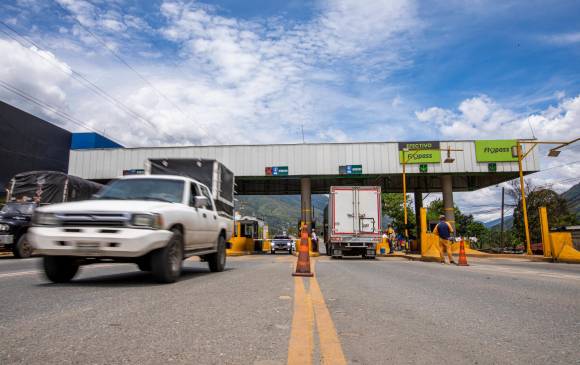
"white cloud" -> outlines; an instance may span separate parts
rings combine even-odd
[[[558,93],[558,105],[550,106],[539,112],[529,115],[518,113],[504,107],[485,95],[467,99],[461,102],[456,110],[433,107],[416,112],[417,119],[425,123],[446,138],[453,139],[502,139],[531,137],[530,124],[537,138],[546,141],[567,141],[580,136],[580,95],[566,99],[564,94]],[[539,148],[540,163],[545,171],[526,177],[526,181],[536,186],[542,186],[553,189],[560,193],[565,191],[580,181],[580,164],[570,164],[578,159],[578,145],[562,152],[557,159],[546,157],[548,147]],[[475,213],[490,210],[481,206],[489,206],[489,202],[500,202],[500,189],[491,187],[473,192],[456,194],[456,201],[462,209]],[[499,209],[493,212],[475,214],[476,218],[486,221],[497,218],[499,214]]]
[[[16,42],[0,39],[0,52],[3,56],[0,59],[0,80],[17,89],[23,91],[31,96],[51,105],[61,108],[65,107],[67,98],[66,92],[66,88],[69,84],[71,70],[67,64],[57,59],[55,55],[49,52],[37,50],[35,47],[25,48]],[[0,93],[6,100],[10,100],[16,102],[22,100],[22,97],[15,97],[14,94],[9,92],[4,89],[0,89]],[[37,106],[35,110],[39,110]]]
[[[563,46],[576,44],[580,43],[580,32],[571,32],[569,33],[564,33],[551,35],[541,36],[541,40],[545,41],[545,42]]]
[[[580,135],[580,95],[573,98],[561,98],[557,106],[551,106],[540,112],[529,115],[521,114],[503,107],[490,98],[484,95],[464,100],[460,104],[457,111],[435,107],[416,112],[416,116],[418,120],[426,123],[434,128],[446,138],[522,138],[531,137],[530,124],[539,139],[566,138],[572,135]]]
[[[37,57],[32,64],[39,66],[33,86],[20,85],[35,94],[39,85],[44,85],[43,94],[50,95],[45,101],[62,108],[101,131],[105,130],[129,146],[141,145],[217,143],[290,142],[301,140],[299,126],[304,123],[309,140],[343,141],[353,135],[345,131],[346,125],[331,126],[348,113],[360,113],[367,124],[380,122],[378,115],[392,115],[391,111],[404,112],[395,92],[387,91],[373,95],[349,95],[343,88],[344,83],[368,82],[367,74],[387,75],[388,71],[401,66],[401,43],[418,28],[414,2],[406,0],[365,2],[331,0],[320,5],[311,21],[300,23],[278,18],[245,20],[219,15],[217,9],[200,2],[164,1],[159,8],[160,15],[166,19],[162,29],[153,29],[144,18],[131,14],[117,2],[95,2],[83,0],[56,0],[67,11],[65,15],[80,22],[126,59],[154,85],[155,90],[112,57],[93,36],[75,22],[62,21],[54,33],[36,33],[40,44],[49,47],[59,56],[58,62],[68,63],[137,113],[156,125],[154,129],[68,79],[54,81],[54,66]],[[10,66],[13,79],[26,80],[29,72],[24,61],[4,57],[1,64]],[[162,36],[180,49],[178,58],[147,42],[145,35]],[[342,71],[340,63],[356,64],[357,74],[352,76]]]

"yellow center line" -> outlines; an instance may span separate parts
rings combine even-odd
[[[319,341],[322,364],[335,365],[347,364],[338,335],[329,310],[326,304],[318,282],[315,277],[311,278],[305,278],[295,277],[295,294],[294,311],[291,335],[288,353],[288,365],[301,364],[312,364],[313,345],[314,335],[314,318],[315,318]],[[311,260],[311,269],[314,274],[315,271],[315,260]],[[309,290],[305,291],[304,280],[308,280],[309,286]]]
[[[331,317],[330,312],[326,306],[322,292],[316,279],[313,279],[310,284],[310,292],[314,309],[319,338],[320,347],[323,364],[338,365],[347,364],[336,329]]]
[[[312,303],[310,295],[306,293],[302,277],[294,277],[295,287],[294,314],[293,316],[292,327],[288,351],[288,365],[305,365],[312,364],[313,340],[313,327],[314,323],[313,318],[314,316]]]

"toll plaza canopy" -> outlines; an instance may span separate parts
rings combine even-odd
[[[101,182],[105,182],[122,175],[147,173],[149,159],[177,158],[190,159],[216,159],[235,173],[236,193],[241,195],[270,194],[301,194],[301,178],[308,177],[311,182],[311,193],[320,194],[328,193],[332,185],[380,185],[384,192],[402,192],[403,161],[407,172],[407,191],[423,192],[442,191],[444,180],[455,191],[471,191],[516,178],[518,174],[516,140],[487,140],[483,141],[436,141],[284,144],[203,146],[70,150],[69,174]],[[523,161],[523,170],[526,174],[539,170],[539,158],[533,150]]]

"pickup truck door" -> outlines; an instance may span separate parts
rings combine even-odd
[[[199,193],[197,184],[191,183],[190,186],[190,193],[188,201],[188,212],[187,217],[184,221],[185,231],[185,246],[186,250],[193,250],[201,248],[203,245],[204,239],[204,229],[202,216],[198,208],[195,208],[195,198]]]
[[[201,191],[202,195],[208,199],[208,205],[199,209],[201,215],[201,219],[204,221],[205,227],[205,236],[204,247],[214,247],[217,241],[218,236],[219,224],[219,218],[212,198],[208,188],[202,185],[198,185]]]

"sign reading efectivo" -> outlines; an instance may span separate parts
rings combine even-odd
[[[440,163],[441,160],[440,141],[423,141],[421,142],[399,142],[398,144],[400,164],[404,161],[408,164]]]
[[[265,168],[265,172],[266,176],[288,176],[288,166],[273,166],[271,167],[267,167]]]
[[[512,162],[517,161],[517,156],[514,156],[513,151],[516,144],[516,140],[481,140],[475,141],[476,153],[476,158],[477,162]]]
[[[409,151],[416,150],[439,150],[440,148],[440,142],[438,141],[424,141],[420,142],[400,142],[398,143],[398,147],[399,151],[404,151],[402,150],[408,149]]]

